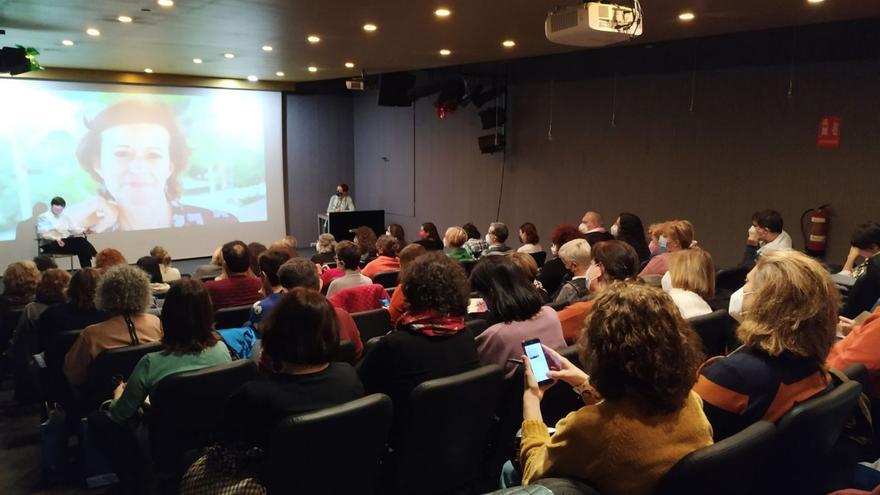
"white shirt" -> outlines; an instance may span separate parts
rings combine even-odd
[[[517,252],[530,254],[533,253],[542,252],[543,248],[538,244],[525,244],[518,248]]]
[[[671,297],[678,308],[683,318],[687,319],[708,314],[713,311],[706,301],[702,299],[699,295],[693,292],[677,288],[671,288],[668,292]]]
[[[160,271],[162,276],[163,282],[169,282],[179,280],[181,277],[180,271],[177,268],[160,264]]]
[[[789,234],[783,230],[774,240],[766,243],[762,243],[757,251],[759,255],[762,255],[773,251],[782,250],[788,250],[792,249],[792,240]]]
[[[46,240],[55,241],[72,236],[78,236],[83,235],[85,229],[75,226],[69,217],[62,212],[61,214],[56,216],[51,210],[43,213],[38,217],[37,226],[37,234],[38,238]]]
[[[327,210],[328,213],[332,212],[349,211],[355,211],[355,206],[351,197],[347,195],[343,197],[333,195],[330,199]]]

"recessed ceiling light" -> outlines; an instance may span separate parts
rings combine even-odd
[[[86,31],[87,34],[91,36],[100,36],[100,34],[101,34],[99,30],[95,28],[88,28]]]
[[[122,23],[130,23],[134,20],[129,16],[122,15],[117,17],[117,20]]]
[[[153,73],[153,69],[149,68],[145,68],[144,71],[144,72],[149,74],[152,73]]]
[[[309,72],[314,73],[318,71],[318,68],[315,66],[309,66],[308,69]]]
[[[175,4],[173,0],[157,0],[158,5],[159,5],[163,7],[171,7]]]
[[[514,40],[513,40],[507,39],[509,40],[504,40],[502,43],[503,46],[507,48],[511,48],[515,46],[516,44]]]
[[[264,45],[263,47],[262,45],[262,50],[268,52],[269,52],[273,51],[273,47],[269,45]]]
[[[71,40],[68,40],[66,39],[62,41],[62,44],[65,46],[74,46],[75,43]]]
[[[275,73],[277,77],[284,77],[285,75],[286,74],[282,71],[278,71]]]
[[[450,50],[446,49],[441,49],[438,53],[442,56],[448,56],[452,53]]]
[[[442,18],[443,18],[447,17],[451,15],[451,11],[449,9],[445,8],[439,8],[434,11],[435,16]]]
[[[825,1],[823,0],[808,0],[808,3],[815,4],[822,3]]]
[[[194,58],[192,59],[193,63],[198,64],[202,64],[203,62],[204,61],[200,58]]]
[[[319,36],[315,35],[310,35],[307,37],[307,41],[311,43],[317,43],[321,41],[321,39]]]
[[[373,32],[377,30],[377,26],[374,24],[369,23],[364,25],[363,24],[363,29],[368,32]]]
[[[224,53],[224,58],[229,59],[233,59],[235,58],[235,54],[227,52],[228,53]]]
[[[343,65],[345,65],[345,67],[350,69],[355,67],[355,64],[352,62],[347,62]]]
[[[247,78],[247,80],[251,82],[255,82],[259,81],[259,78],[257,76],[253,75],[248,75]]]
[[[683,12],[678,16],[679,20],[688,22],[694,20],[696,15],[691,12]]]

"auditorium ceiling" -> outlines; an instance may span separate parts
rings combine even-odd
[[[546,13],[556,6],[577,3],[569,0],[175,0],[172,6],[159,5],[167,0],[0,0],[0,28],[7,31],[0,39],[0,46],[18,45],[33,46],[41,51],[40,61],[45,67],[142,72],[149,67],[154,73],[242,79],[250,75],[264,80],[303,81],[354,76],[364,70],[369,74],[552,54],[576,49],[550,43],[544,38],[543,23]],[[645,17],[644,35],[636,42],[647,43],[760,29],[880,16],[880,0],[829,0],[819,3],[797,0],[642,0]],[[692,12],[695,18],[688,23],[678,19],[683,12]],[[434,12],[441,7],[450,10],[449,16],[439,17]],[[504,40],[513,40],[515,47],[501,46]],[[89,28],[100,31],[98,37],[87,34]],[[368,23],[376,27],[372,32],[363,29]],[[321,41],[309,42],[308,36],[317,36]]]

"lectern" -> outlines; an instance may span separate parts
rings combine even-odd
[[[334,236],[337,242],[343,240],[352,240],[354,236],[353,229],[362,226],[370,227],[378,236],[385,232],[385,214],[384,210],[363,210],[359,211],[333,212],[318,215],[320,233],[324,233],[328,232]]]

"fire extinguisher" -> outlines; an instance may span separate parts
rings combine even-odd
[[[824,204],[815,209],[809,209],[804,212],[801,217],[801,229],[805,244],[805,250],[808,255],[815,257],[824,257],[827,247],[827,238],[830,225],[830,204]],[[805,224],[804,220],[808,218],[809,221]]]

